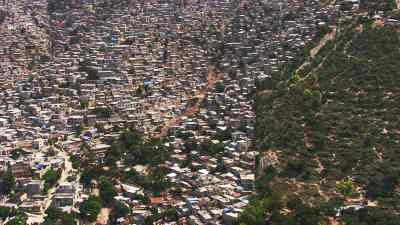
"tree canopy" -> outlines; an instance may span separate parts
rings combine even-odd
[[[57,208],[51,207],[46,210],[46,216],[43,225],[76,225],[75,219],[73,215],[69,213],[63,212]]]
[[[395,224],[399,211],[398,207],[400,196],[396,191],[400,183],[400,163],[392,159],[399,158],[397,135],[400,124],[396,118],[399,98],[400,73],[398,69],[400,60],[400,36],[397,28],[389,24],[377,26],[375,21],[361,16],[351,21],[346,21],[338,27],[334,39],[326,43],[313,58],[309,56],[309,49],[304,50],[300,59],[265,81],[259,82],[255,104],[257,121],[256,126],[256,141],[262,160],[273,158],[273,167],[263,168],[267,171],[259,171],[256,184],[259,195],[242,214],[240,221],[244,224],[265,224],[265,217],[272,224],[313,224],[324,223],[341,207],[360,197],[364,201],[377,201],[377,207],[362,206],[363,210],[346,210],[336,219],[346,225],[358,225]],[[268,208],[270,196],[280,191],[282,195],[280,202],[283,206],[282,210],[291,209],[284,215]],[[381,3],[389,1],[370,1],[370,3]]]
[[[113,207],[110,214],[110,220],[109,222],[111,225],[118,224],[117,221],[119,218],[123,218],[127,216],[130,212],[130,210],[128,206],[123,203],[117,200]]]
[[[117,194],[116,190],[114,186],[110,180],[106,177],[102,176],[99,180],[99,185],[100,197],[104,205],[108,205],[114,202],[114,198]]]
[[[6,170],[0,173],[0,193],[3,194],[7,195],[8,194],[15,188],[15,178],[13,174],[10,166],[8,166]]]
[[[96,219],[101,209],[102,205],[101,203],[101,199],[97,197],[90,196],[89,199],[88,199],[82,203],[79,209],[80,213],[82,217],[83,218],[90,222],[94,222]]]

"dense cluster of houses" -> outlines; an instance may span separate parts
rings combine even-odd
[[[141,188],[121,183],[118,199],[130,205],[136,222],[140,224],[146,216],[151,215],[150,205],[177,208],[182,222],[193,224],[232,224],[247,204],[254,187],[256,150],[253,141],[255,117],[252,97],[257,79],[268,77],[283,64],[293,60],[298,49],[310,41],[320,26],[335,19],[338,7],[328,5],[322,8],[317,1],[287,0],[256,1],[252,3],[245,1],[127,1],[126,7],[99,8],[99,0],[75,0],[67,10],[55,11],[49,15],[46,0],[8,0],[0,4],[1,9],[9,12],[0,29],[0,90],[0,171],[10,168],[17,180],[18,200],[18,206],[30,214],[31,221],[41,220],[32,214],[42,215],[50,205],[67,210],[76,210],[81,202],[88,196],[79,183],[68,156],[80,156],[82,143],[88,144],[99,161],[103,160],[105,154],[111,147],[108,141],[118,136],[122,127],[133,127],[148,137],[162,137],[164,144],[172,149],[171,159],[164,163],[169,169],[168,180],[183,187],[179,195],[170,193],[153,199],[147,206],[135,200],[135,194],[142,192]],[[61,170],[61,176],[56,186],[45,194],[43,177],[50,169]],[[217,156],[199,148],[189,149],[189,142],[201,146],[203,142],[219,148]],[[1,198],[1,205],[9,205],[10,199]],[[181,162],[190,159],[190,165],[182,166]],[[214,51],[222,53],[215,58]]]

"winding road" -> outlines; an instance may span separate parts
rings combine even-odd
[[[72,165],[72,163],[68,155],[65,151],[58,149],[58,156],[63,158],[64,160],[64,167],[62,172],[60,178],[55,186],[50,189],[49,190],[47,195],[43,202],[43,208],[40,213],[41,214],[37,214],[25,213],[28,217],[27,222],[28,225],[36,223],[40,223],[44,222],[44,219],[46,215],[45,213],[47,209],[51,206],[56,190],[60,184],[67,182],[67,179],[73,170]]]

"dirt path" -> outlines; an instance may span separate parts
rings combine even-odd
[[[100,212],[97,218],[96,224],[101,224],[105,225],[108,224],[108,221],[110,213],[111,210],[108,208],[102,208],[100,211]]]
[[[336,35],[337,31],[337,30],[336,26],[332,31],[324,36],[320,41],[317,46],[310,50],[310,57],[313,59],[326,44],[328,41],[333,40]],[[297,68],[296,73],[299,71],[300,71],[305,67],[311,64],[310,60],[306,60],[301,66]]]
[[[175,117],[166,122],[164,126],[161,129],[160,133],[157,134],[152,137],[154,138],[161,138],[167,135],[168,131],[170,128],[179,124],[182,122],[182,117],[188,117],[193,115],[199,111],[201,102],[202,102],[206,95],[206,92],[213,87],[216,83],[217,82],[222,79],[222,74],[216,72],[215,68],[210,67],[208,73],[207,81],[207,85],[201,89],[199,94],[195,96],[190,96],[191,98],[195,97],[198,99],[196,103],[192,106],[188,107],[182,114]]]
[[[45,201],[45,205],[44,210],[45,211],[49,208],[52,202],[52,199],[55,193],[55,191],[59,185],[65,183],[72,170],[72,164],[69,157],[67,153],[63,151],[60,151],[59,155],[63,157],[64,159],[65,164],[59,180],[58,181],[56,186],[52,188],[49,192],[48,197]]]
[[[33,224],[39,222],[43,222],[46,215],[45,213],[47,209],[51,206],[57,187],[61,184],[67,182],[67,178],[69,177],[70,173],[73,169],[72,164],[68,155],[66,152],[60,150],[58,155],[65,159],[64,160],[65,164],[59,180],[57,181],[57,185],[56,185],[49,190],[47,195],[43,202],[44,202],[44,204],[43,208],[40,213],[41,214],[36,214],[30,213],[32,214],[26,214],[28,215],[28,219],[27,224]]]
[[[312,49],[311,48],[310,54],[311,58],[314,58],[318,53],[326,44],[326,43],[334,38],[336,34],[337,29],[335,27],[331,32],[327,34],[322,38],[317,46]]]

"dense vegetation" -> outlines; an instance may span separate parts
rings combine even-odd
[[[64,1],[56,0],[48,0],[47,2],[48,4],[48,8],[47,6],[49,13],[50,13],[62,11],[65,11],[71,7],[72,3],[72,1],[70,0],[62,0]]]
[[[383,11],[392,10],[396,8],[397,4],[396,5],[396,0],[360,0],[360,7],[372,13],[374,13],[378,11]]]
[[[46,194],[50,188],[54,187],[59,179],[61,175],[61,169],[56,170],[50,169],[43,175],[44,185],[43,192]]]
[[[132,184],[137,185],[141,187],[146,191],[158,196],[170,186],[170,183],[167,181],[166,176],[167,172],[168,172],[165,168],[161,167],[157,167],[150,169],[150,170],[147,175],[142,175],[138,173],[133,169],[124,173],[122,180],[123,181],[129,184]]]
[[[9,165],[5,171],[0,171],[0,195],[6,195],[11,193],[11,192],[15,187],[15,178],[12,173],[11,167]]]
[[[0,26],[3,22],[4,23],[5,20],[7,16],[6,12],[4,10],[0,10]]]
[[[400,65],[400,41],[399,34],[395,27],[361,18],[355,21],[347,22],[341,25],[334,40],[328,42],[314,58],[308,58],[309,63],[291,70],[279,79],[262,82],[257,96],[256,105],[257,120],[256,137],[262,156],[269,165],[260,172],[257,186],[260,196],[254,200],[241,216],[240,223],[245,224],[265,224],[267,220],[271,224],[329,224],[333,218],[342,224],[398,224],[400,208],[400,195],[398,190],[400,182],[399,130],[400,74],[398,69]],[[338,210],[341,206],[350,205],[350,200],[357,205],[361,205],[363,209]],[[338,211],[342,211],[342,216],[335,218]],[[377,204],[365,204],[369,201]]]
[[[46,210],[46,215],[43,225],[76,225],[76,223],[73,214],[69,213],[63,212],[59,209],[53,208],[55,207],[51,207]]]
[[[145,140],[141,134],[134,130],[128,130],[123,131],[118,140],[113,142],[111,151],[106,154],[105,161],[106,165],[112,167],[119,160],[123,161],[127,165],[138,165],[136,164],[145,165],[156,166],[162,164],[168,157],[168,152],[167,150],[160,140],[157,139]]]
[[[90,222],[92,222],[96,221],[98,215],[101,209],[101,200],[100,198],[91,196],[91,197],[82,203],[79,209],[80,213],[82,218]]]
[[[112,210],[110,213],[109,224],[112,225],[117,224],[121,224],[118,221],[119,218],[123,218],[127,216],[130,212],[129,206],[128,206],[124,203],[118,201],[112,209]]]
[[[81,151],[83,154],[80,158],[76,157],[72,157],[73,164],[74,168],[81,170],[81,174],[80,181],[83,185],[85,189],[89,190],[97,185],[99,192],[99,198],[91,197],[83,203],[80,209],[82,219],[90,222],[95,220],[100,209],[99,206],[111,208],[110,220],[110,224],[118,224],[117,220],[130,214],[130,210],[121,202],[114,200],[117,192],[115,184],[122,183],[140,187],[144,189],[143,195],[136,194],[135,199],[145,204],[150,203],[150,197],[158,196],[172,186],[165,177],[170,171],[162,164],[169,158],[169,149],[164,146],[160,140],[156,139],[144,139],[143,135],[135,130],[127,128],[122,130],[118,138],[109,141],[111,148],[106,153],[103,160],[99,161],[96,157],[95,153],[91,150],[90,146],[85,143],[81,144]],[[146,173],[139,173],[132,166],[141,165],[146,169]]]

